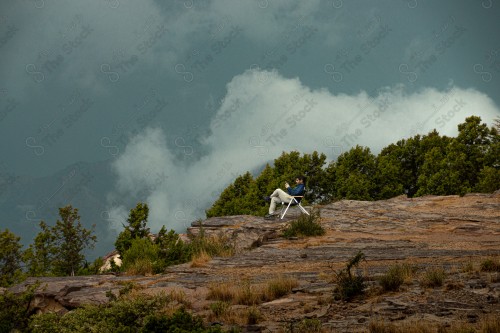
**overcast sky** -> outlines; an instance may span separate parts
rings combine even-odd
[[[500,2],[496,0],[444,1],[416,0],[368,1],[191,0],[161,1],[91,0],[83,1],[27,0],[1,0],[0,8],[0,171],[37,177],[52,174],[77,161],[92,162],[111,160],[117,181],[107,192],[109,215],[118,227],[130,208],[129,198],[141,193],[150,205],[153,229],[167,223],[178,230],[194,219],[199,218],[226,185],[247,170],[255,170],[280,155],[282,151],[324,152],[331,160],[357,144],[370,147],[375,154],[389,143],[437,128],[441,134],[456,135],[456,125],[470,115],[478,115],[489,124],[500,115]]]

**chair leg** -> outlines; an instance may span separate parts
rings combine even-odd
[[[311,214],[308,212],[307,211],[303,206],[301,206],[300,202],[298,205],[301,211],[306,214],[309,215]]]
[[[292,201],[290,201],[287,206],[284,212],[281,214],[280,219],[283,219],[290,206]]]

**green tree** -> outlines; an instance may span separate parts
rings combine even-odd
[[[475,188],[476,191],[484,193],[491,193],[499,189],[500,189],[500,170],[493,167],[486,166],[479,172],[478,182]]]
[[[180,238],[178,234],[171,230],[168,233],[165,227],[166,226],[162,226],[155,240],[155,244],[159,247],[159,256],[163,267],[183,263],[191,260],[192,252],[191,246],[189,244],[185,244]]]
[[[323,180],[326,176],[326,172],[323,168],[326,162],[326,155],[322,153],[320,154],[315,151],[311,154],[304,154],[299,161],[299,167],[298,174],[296,170],[295,177],[299,175],[304,175],[306,178],[306,196],[307,200],[314,203],[318,202],[322,202],[327,199],[326,190],[327,186]]]
[[[145,203],[139,202],[136,207],[130,210],[129,216],[127,220],[128,225],[123,225],[124,229],[119,235],[115,243],[115,248],[121,255],[130,248],[133,239],[149,237],[150,229],[146,226],[149,213],[149,206]]]
[[[95,225],[89,230],[83,227],[80,221],[80,217],[78,214],[78,209],[69,205],[59,209],[59,213],[61,220],[57,219],[55,226],[51,227],[55,237],[54,247],[56,250],[54,257],[54,270],[57,275],[69,275],[74,276],[77,271],[82,268],[85,261],[85,257],[83,251],[88,248],[93,248],[97,239],[93,232]]]
[[[458,125],[459,134],[456,139],[457,144],[457,148],[464,156],[464,160],[461,166],[461,180],[468,183],[471,187],[477,185],[480,170],[485,166],[487,153],[490,146],[495,140],[495,135],[492,136],[492,130],[494,134],[497,131],[493,129],[490,130],[486,124],[481,122],[481,118],[476,116],[473,116],[466,118],[464,123]]]
[[[339,199],[337,196],[337,190],[335,186],[336,182],[336,161],[331,161],[325,169],[324,172],[324,177],[319,180],[321,188],[323,189],[323,202],[328,202],[335,199]]]
[[[325,172],[322,168],[325,163],[326,155],[315,152],[301,156],[296,150],[289,153],[283,152],[280,157],[274,160],[274,167],[267,164],[257,178],[254,179],[249,171],[236,178],[234,182],[224,189],[220,196],[206,212],[207,217],[244,214],[261,215],[267,212],[267,203],[262,200],[262,197],[269,195],[277,188],[283,188],[285,181],[291,182],[298,176],[303,174],[306,178],[306,199],[314,202],[323,200],[325,196],[323,188],[325,184],[323,180]]]
[[[27,264],[28,272],[30,276],[40,276],[55,275],[59,276],[70,275],[72,276],[82,268],[85,261],[85,257],[83,251],[88,248],[93,248],[96,241],[96,237],[93,230],[95,225],[89,230],[82,226],[78,210],[69,205],[59,209],[59,213],[61,220],[57,220],[55,225],[51,227],[47,225],[44,221],[39,222],[41,230],[35,238],[34,241],[24,253],[24,260]]]
[[[474,189],[475,191],[489,193],[493,192],[500,189],[500,122],[500,118],[495,119],[494,126],[489,129],[489,145],[484,147],[484,160],[483,167],[479,172],[478,177],[478,181]]]
[[[357,145],[349,151],[342,154],[338,157],[335,170],[335,180],[336,196],[341,198],[359,200],[372,200],[374,197],[374,192],[375,188],[374,177],[376,169],[375,162],[375,156],[371,153],[369,148]]]
[[[0,233],[0,287],[6,287],[18,282],[22,279],[22,273],[21,269],[22,255],[20,240],[20,238],[8,230],[10,229],[6,229]]]
[[[41,230],[36,236],[33,243],[29,245],[28,249],[23,253],[23,260],[27,266],[27,274],[30,276],[46,276],[53,275],[54,254],[57,250],[55,247],[55,236],[52,232],[51,228],[43,221],[38,224]]]
[[[420,153],[424,155],[424,162],[419,173],[417,195],[431,194],[440,195],[458,194],[462,195],[475,189],[480,191],[489,190],[488,182],[495,183],[496,175],[491,169],[484,167],[493,167],[499,161],[498,132],[495,128],[489,129],[486,124],[481,123],[481,117],[472,116],[465,119],[464,123],[458,125],[459,135],[455,138],[442,137],[438,140],[436,134],[428,140],[430,149]]]
[[[457,150],[453,151],[453,148],[448,147],[444,150],[438,147],[433,147],[425,156],[425,162],[420,173],[418,181],[419,189],[417,193],[418,196],[429,194],[440,195],[463,194],[470,190],[469,182],[462,182],[460,172],[461,174],[460,165],[464,165],[464,154]]]
[[[312,202],[324,201],[324,183],[322,180],[325,175],[323,168],[326,162],[326,156],[325,154],[314,151],[310,154],[303,154],[302,157],[298,151],[293,151],[289,153],[283,152],[281,156],[274,160],[274,175],[276,180],[273,184],[274,186],[270,189],[271,193],[275,188],[282,188],[285,181],[292,182],[297,176],[302,175],[306,177],[306,199]]]
[[[219,197],[214,203],[206,212],[207,217],[232,215],[247,214],[251,214],[257,210],[258,210],[258,203],[257,184],[250,173],[246,171],[246,173],[237,177],[234,182],[225,189],[223,191]]]
[[[399,147],[395,145],[391,145],[377,156],[376,161],[376,172],[375,176],[376,190],[376,195],[375,199],[387,199],[404,193],[404,185],[403,174],[404,172],[402,168],[401,162],[398,158]]]

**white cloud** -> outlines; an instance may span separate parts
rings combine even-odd
[[[363,91],[355,95],[333,94],[324,89],[312,90],[301,83],[299,79],[287,79],[274,72],[249,70],[232,79],[227,85],[227,93],[211,124],[211,133],[203,142],[209,153],[198,160],[183,167],[179,166],[166,144],[164,135],[160,129],[149,129],[132,140],[114,166],[119,178],[115,195],[122,198],[131,197],[143,191],[151,210],[150,221],[153,231],[157,231],[162,224],[181,232],[193,220],[204,216],[203,211],[218,198],[221,191],[238,175],[261,166],[277,157],[284,151],[298,150],[303,153],[323,152],[333,159],[342,151],[346,151],[357,144],[370,147],[375,154],[385,146],[398,140],[420,133],[425,134],[435,128],[443,135],[453,136],[457,135],[457,125],[470,115],[480,115],[484,122],[490,123],[500,112],[489,97],[473,89],[462,89],[451,85],[443,92],[430,87],[409,95],[402,85],[381,88],[374,97]]]

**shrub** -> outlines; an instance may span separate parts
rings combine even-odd
[[[160,267],[154,265],[159,265],[159,247],[148,238],[132,239],[130,248],[124,252],[123,256],[122,265],[123,270],[132,275],[142,275],[151,274],[158,271]]]
[[[221,328],[216,326],[205,328],[201,318],[192,315],[181,308],[171,316],[167,316],[163,314],[158,314],[152,315],[146,318],[146,321],[144,326],[140,332],[143,333],[169,332],[182,333],[222,333]]]
[[[401,285],[411,278],[415,271],[415,267],[409,264],[400,264],[402,265],[397,264],[389,267],[388,271],[382,276],[378,280],[384,291],[397,291]]]
[[[247,313],[247,324],[250,325],[254,325],[258,323],[262,317],[262,315],[259,309],[255,306],[252,306],[248,308]]]
[[[211,304],[210,303],[210,308],[215,316],[218,318],[225,314],[226,314],[229,308],[229,303],[221,301],[217,301]]]
[[[154,242],[159,248],[159,255],[161,262],[162,268],[173,265],[184,263],[190,261],[192,256],[192,246],[182,241],[177,233],[173,230],[171,230],[168,233],[164,225],[159,232]]]
[[[442,286],[446,277],[446,274],[443,268],[428,268],[423,275],[420,281],[420,284],[425,287],[431,287],[433,288]]]
[[[141,332],[145,333],[154,332],[167,332],[186,333],[190,332],[201,333],[223,333],[220,327],[214,327],[206,328],[200,318],[192,315],[182,308],[170,315],[164,314],[164,309],[168,301],[168,297],[164,295],[151,296],[141,295],[134,298],[121,298],[106,305],[90,305],[73,310],[61,316],[52,313],[35,315],[29,325],[30,332],[37,333],[46,333],[59,332],[64,333],[77,332]]]
[[[399,265],[395,265],[388,268],[390,269],[382,276],[378,279],[380,284],[382,287],[384,291],[397,291],[401,285],[404,281],[404,279],[401,268]]]
[[[326,234],[324,229],[319,222],[320,220],[320,212],[313,210],[309,215],[301,214],[297,220],[291,222],[287,228],[283,231],[283,236],[287,238],[291,237],[304,236],[320,236]]]
[[[492,259],[494,258],[490,258],[483,260],[480,265],[480,270],[484,272],[500,272],[500,262],[497,260]]]
[[[31,332],[38,333],[61,332],[61,333],[72,332],[125,332],[138,331],[143,325],[145,318],[151,314],[157,314],[167,303],[169,299],[165,296],[146,296],[142,295],[135,298],[121,298],[106,305],[90,305],[80,308],[71,311],[62,316],[55,316],[52,314],[43,314],[35,315],[30,323]]]
[[[348,301],[354,297],[354,296],[362,294],[365,286],[364,278],[361,274],[355,275],[351,272],[352,268],[357,267],[360,263],[360,262],[366,258],[362,252],[358,252],[358,254],[348,261],[345,268],[338,271],[339,272],[334,272],[337,285],[335,289],[334,294],[335,299],[339,299]]]
[[[465,273],[470,273],[474,272],[474,262],[473,264],[472,260],[470,260],[464,263],[463,263],[461,271]]]
[[[308,318],[301,320],[297,326],[297,332],[306,333],[321,333],[322,331],[322,325],[320,320],[318,319],[306,319]]]
[[[30,304],[34,299],[34,293],[39,284],[31,285],[23,292],[19,294],[14,294],[6,290],[3,294],[0,294],[0,332],[12,332],[17,329],[23,332],[28,325],[29,318],[33,313],[30,309]]]

